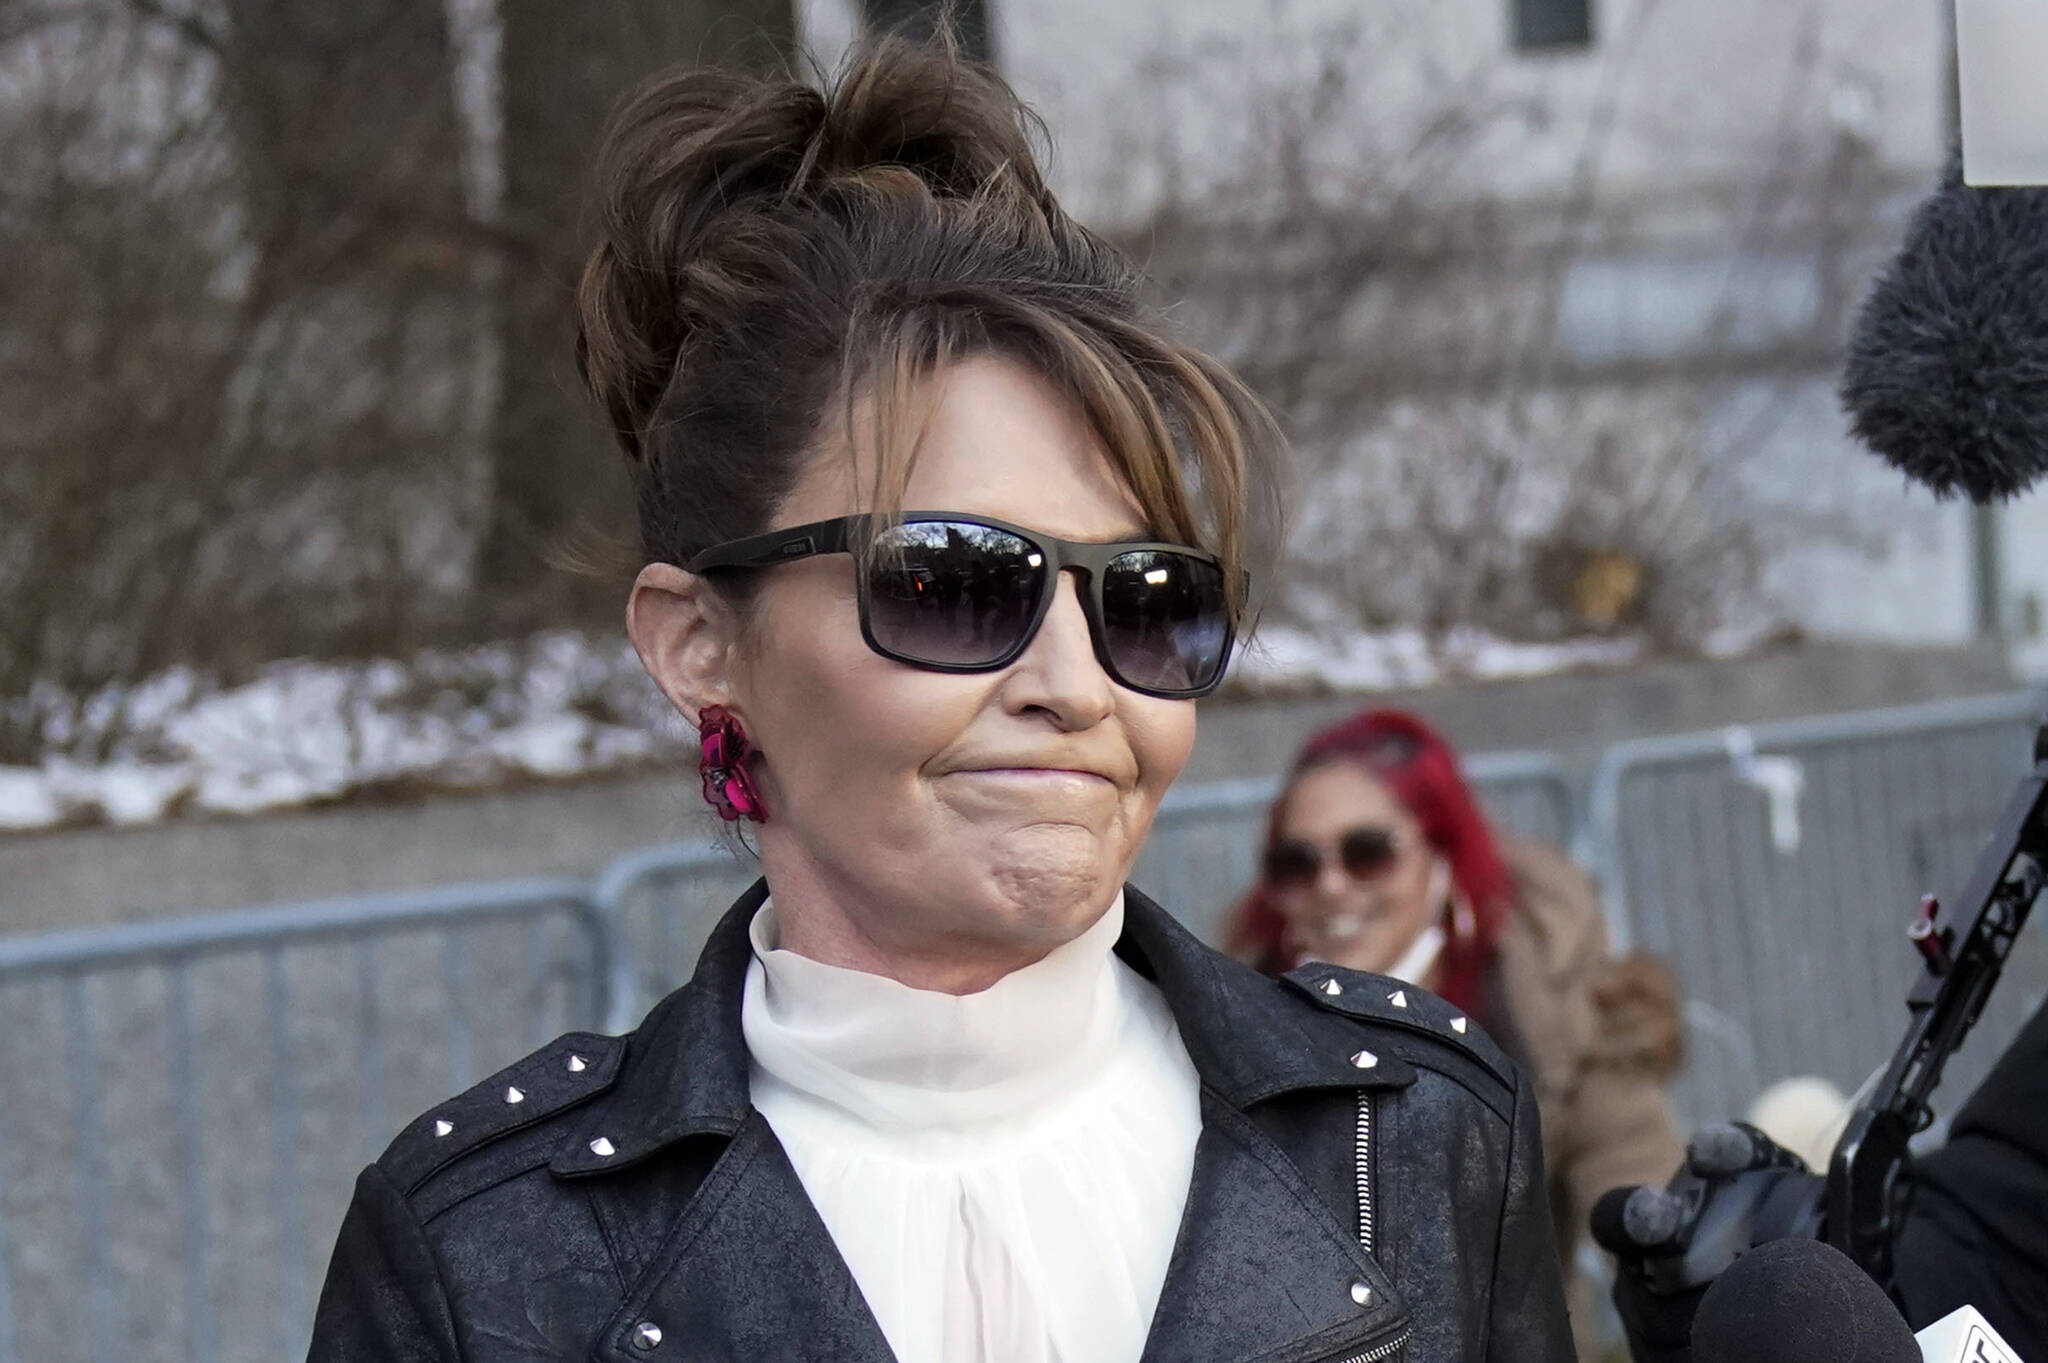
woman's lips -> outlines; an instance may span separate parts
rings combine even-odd
[[[1028,766],[991,766],[956,770],[953,774],[963,781],[957,788],[963,797],[987,804],[990,809],[1095,810],[1120,797],[1119,784],[1101,772],[1075,768]]]
[[[957,774],[1003,780],[1114,784],[1109,777],[1099,772],[1073,768],[1026,766],[1005,766],[962,769]]]

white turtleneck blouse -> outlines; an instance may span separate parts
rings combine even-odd
[[[918,990],[885,977],[838,968],[779,949],[772,905],[764,905],[749,927],[755,954],[744,986],[743,1033],[751,1055],[751,1097],[778,1137],[896,1356],[904,1363],[1132,1363],[1142,1352],[1186,1200],[1200,1123],[1197,1076],[1160,992],[1113,955],[1124,917],[1121,896],[1089,931],[980,993],[962,996]]]

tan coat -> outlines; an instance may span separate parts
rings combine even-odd
[[[1538,1100],[1545,1165],[1561,1260],[1570,1276],[1593,1203],[1610,1187],[1666,1182],[1683,1156],[1664,1087],[1684,1060],[1679,991],[1666,968],[1645,956],[1613,960],[1597,895],[1588,879],[1561,853],[1538,844],[1510,842],[1502,850],[1517,888],[1517,902],[1502,936],[1493,984],[1507,1015],[1493,1029],[1507,1044],[1521,1048]],[[1583,1357],[1589,1357],[1584,1316],[1591,1299],[1575,1285],[1573,1306]]]

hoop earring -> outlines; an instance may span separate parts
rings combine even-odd
[[[1440,909],[1451,909],[1454,887],[1449,862],[1440,854],[1435,854],[1432,859],[1428,884],[1425,893],[1426,898],[1438,905]]]
[[[744,819],[765,823],[767,814],[744,762],[753,753],[741,722],[719,705],[703,707],[699,719],[703,797],[727,823]]]
[[[1446,861],[1439,858],[1438,865],[1442,870],[1444,880],[1448,888],[1446,897],[1450,931],[1453,940],[1464,946],[1477,940],[1478,926],[1472,902],[1457,886]]]

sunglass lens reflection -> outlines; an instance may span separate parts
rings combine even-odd
[[[1215,681],[1223,665],[1229,637],[1223,575],[1219,566],[1187,554],[1164,550],[1138,550],[1112,558],[1102,581],[1102,609],[1105,651],[1125,684],[1158,691],[1177,692],[1200,690]]]
[[[925,521],[893,526],[877,538],[867,570],[868,624],[877,645],[907,660],[964,668],[993,663],[1017,648],[1035,615],[1045,579],[1045,559],[1039,549],[1019,535],[969,522]]]

